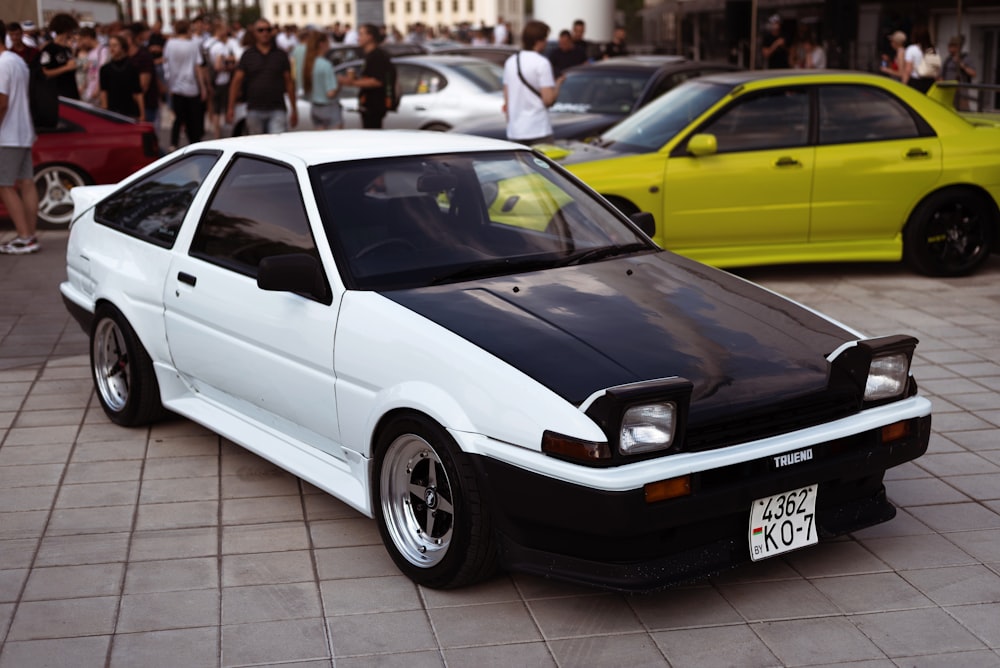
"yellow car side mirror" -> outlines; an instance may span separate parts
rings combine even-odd
[[[711,134],[694,134],[688,142],[687,149],[690,154],[698,157],[715,154],[718,150],[716,137]]]

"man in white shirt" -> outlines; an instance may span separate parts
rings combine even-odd
[[[503,17],[498,17],[497,23],[493,30],[493,38],[494,44],[503,45],[508,44],[509,31],[506,23],[503,19]]]
[[[555,103],[560,82],[554,80],[551,62],[541,54],[550,31],[549,26],[541,21],[529,21],[522,30],[522,50],[505,61],[503,77],[504,95],[504,110],[507,117],[507,139],[528,145],[552,140],[553,132],[547,109]]]
[[[0,247],[0,254],[24,254],[37,252],[40,248],[35,233],[37,221],[38,198],[33,179],[32,146],[36,138],[29,108],[29,69],[22,58],[5,47],[6,25],[0,20],[0,198],[15,226],[17,237]]]

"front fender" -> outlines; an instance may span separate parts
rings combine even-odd
[[[337,402],[343,446],[370,458],[376,430],[384,415],[402,409],[422,412],[452,432],[473,433],[533,451],[540,451],[542,434],[549,429],[582,439],[600,441],[606,438],[598,426],[577,408],[526,374],[445,328],[374,292],[347,292],[343,302],[335,345],[334,364],[337,377]]]

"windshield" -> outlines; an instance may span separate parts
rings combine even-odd
[[[669,91],[601,135],[601,144],[608,146],[614,145],[614,149],[641,152],[656,151],[732,90],[730,86],[709,82],[689,81]]]
[[[503,89],[502,77],[503,73],[502,68],[490,62],[482,61],[484,62],[465,62],[452,65],[454,69],[462,74],[485,92],[497,92]]]
[[[560,88],[557,99],[551,110],[555,112],[613,114],[626,115],[633,109],[650,76],[648,72],[637,71],[623,72],[600,71],[604,68],[585,69],[568,74]]]
[[[618,214],[558,172],[550,163],[526,150],[497,152],[405,157],[323,165],[311,169],[312,180],[330,243],[348,285],[360,289],[415,288],[482,277],[506,275],[600,260],[640,251],[657,251],[655,245],[620,219]]]

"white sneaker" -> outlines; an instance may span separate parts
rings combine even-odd
[[[0,254],[10,254],[15,255],[35,253],[40,250],[40,245],[35,235],[25,239],[18,237],[3,245],[0,245]]]

